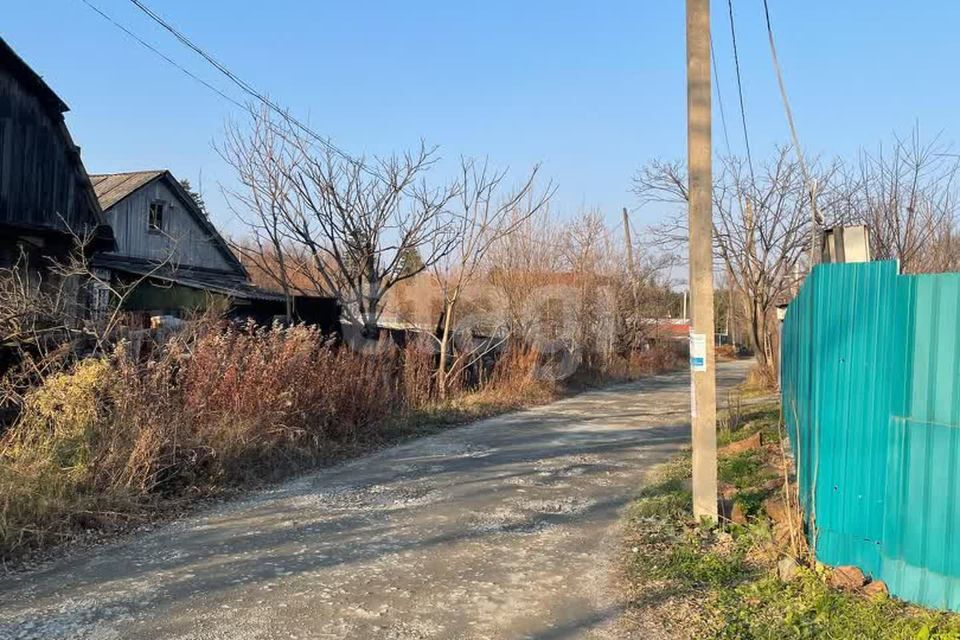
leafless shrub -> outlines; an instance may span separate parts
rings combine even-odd
[[[22,408],[26,393],[32,388],[43,384],[47,378],[67,370],[82,358],[109,352],[120,337],[126,314],[125,303],[133,292],[156,273],[169,265],[175,246],[165,258],[158,259],[150,270],[139,276],[123,281],[112,279],[111,274],[94,267],[92,257],[93,234],[80,235],[71,231],[72,250],[56,259],[47,257],[38,265],[23,252],[10,267],[0,268],[0,434]]]

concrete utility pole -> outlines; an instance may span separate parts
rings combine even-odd
[[[632,275],[634,271],[633,250],[628,213],[627,207],[623,207],[622,211],[624,231],[625,236],[626,254],[629,272]]]
[[[712,248],[712,191],[710,23],[709,0],[686,0],[688,109],[689,242],[689,257],[692,319],[690,341],[692,437],[693,449],[693,498],[694,516],[716,522],[718,517],[716,430],[716,404]]]

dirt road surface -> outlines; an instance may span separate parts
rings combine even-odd
[[[55,561],[42,569],[0,579],[0,639],[252,640],[257,639],[520,639],[614,638],[621,607],[611,581],[618,544],[618,515],[642,485],[645,472],[679,450],[688,440],[689,388],[685,371],[577,396],[550,405],[486,420],[408,443],[286,483],[148,532]],[[744,379],[748,362],[722,364],[717,372],[721,393]]]

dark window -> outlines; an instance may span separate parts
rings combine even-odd
[[[148,227],[149,231],[154,232],[161,232],[163,229],[163,221],[165,206],[163,202],[155,202],[150,204],[149,210]]]

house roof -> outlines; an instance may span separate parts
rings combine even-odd
[[[108,174],[91,174],[90,178],[101,207],[105,211],[142,187],[163,175],[166,171],[160,170],[143,171]]]
[[[47,107],[59,114],[68,111],[68,107],[35,71],[21,58],[17,55],[4,39],[0,37],[0,67],[6,70],[12,75],[23,85],[29,88],[41,101]]]
[[[641,321],[649,327],[653,327],[662,336],[668,336],[679,339],[684,339],[688,338],[691,328],[691,323],[690,319],[674,318],[646,318]]]
[[[195,289],[208,291],[234,298],[258,300],[282,301],[286,298],[281,294],[262,289],[252,284],[243,276],[200,268],[158,263],[136,258],[125,257],[108,254],[99,254],[92,259],[94,266],[118,272],[124,272],[138,277],[180,285]]]
[[[162,180],[178,195],[185,206],[186,210],[207,233],[210,240],[236,272],[243,275],[245,279],[250,278],[248,273],[218,231],[177,179],[167,170],[148,170],[142,171],[90,175],[91,180],[102,210],[106,212],[133,193],[157,180]]]
[[[82,192],[82,196],[86,201],[95,223],[99,225],[104,223],[103,214],[80,156],[80,149],[73,140],[66,125],[63,114],[70,109],[66,104],[41,77],[21,58],[16,53],[2,37],[0,37],[0,69],[7,73],[41,103],[62,138]]]

